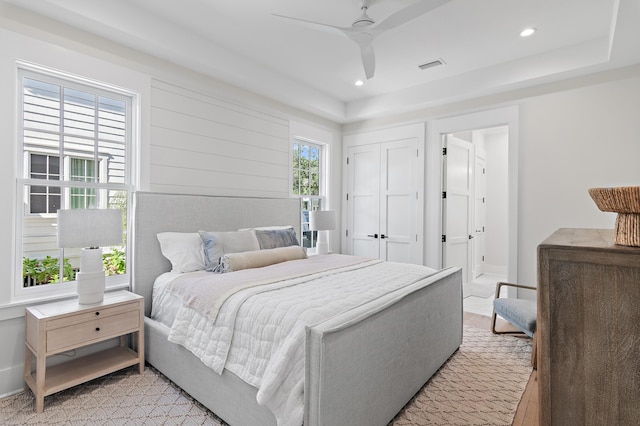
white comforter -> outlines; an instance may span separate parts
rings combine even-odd
[[[185,301],[178,310],[169,337],[170,341],[183,345],[207,365],[220,374],[225,368],[258,389],[257,401],[272,411],[279,425],[300,426],[303,420],[304,358],[305,327],[315,324],[432,275],[437,271],[422,266],[361,259],[351,266],[344,266],[335,270],[283,280],[270,280],[267,284],[246,288],[230,296],[216,312],[215,320],[206,312],[201,312]],[[289,276],[286,263],[267,267],[280,270],[283,276]],[[292,261],[313,263],[314,258]],[[216,274],[209,274],[214,281]]]

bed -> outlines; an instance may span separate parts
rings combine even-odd
[[[303,420],[305,425],[383,425],[388,423],[426,382],[458,348],[462,341],[462,287],[460,269],[450,268],[432,273],[420,280],[326,319],[306,326],[303,338]],[[276,425],[277,421],[272,411],[257,403],[258,389],[226,369],[219,375],[183,346],[169,341],[170,328],[161,322],[150,318],[153,286],[157,278],[171,269],[171,264],[161,253],[157,234],[163,232],[196,232],[200,230],[235,231],[239,229],[278,225],[292,225],[300,237],[300,202],[294,199],[223,197],[137,192],[134,196],[133,222],[132,285],[133,291],[145,297],[145,354],[147,362],[228,423],[232,425]]]

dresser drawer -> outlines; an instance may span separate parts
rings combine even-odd
[[[129,310],[125,312],[114,312],[109,309],[108,315],[103,315],[103,312],[96,316],[95,312],[76,315],[75,321],[69,321],[69,325],[47,330],[47,347],[46,352],[50,353],[61,350],[66,348],[70,349],[124,334],[128,330],[136,331],[139,327],[140,313],[139,309],[132,310],[130,305]]]

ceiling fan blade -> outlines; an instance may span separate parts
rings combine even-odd
[[[363,32],[352,38],[360,47],[363,66],[364,68],[366,79],[370,79],[373,78],[375,71],[375,55],[372,44],[373,38],[369,33]]]
[[[308,24],[326,29],[337,30],[345,34],[352,31],[352,28],[345,28],[332,25],[303,19],[272,13],[272,16],[274,16],[291,20],[306,24]]]
[[[449,2],[451,0],[420,0],[394,13],[382,21],[371,30],[377,34],[386,31],[404,24],[444,4]]]

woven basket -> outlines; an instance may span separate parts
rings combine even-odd
[[[601,188],[593,188],[589,189],[589,193],[596,204],[601,211],[618,213],[615,231],[614,243],[620,245],[640,247],[640,186],[631,186],[629,187]]]

